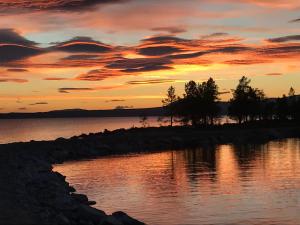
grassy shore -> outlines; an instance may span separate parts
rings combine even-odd
[[[52,164],[72,160],[78,160],[86,158],[93,158],[107,155],[157,151],[163,150],[202,147],[227,143],[240,144],[264,142],[278,139],[300,137],[300,126],[295,124],[286,122],[287,123],[267,124],[227,125],[197,128],[185,127],[133,128],[127,130],[123,129],[73,137],[69,139],[60,138],[54,141],[33,141],[25,143],[16,143],[0,145],[0,177],[1,181],[0,194],[0,211],[0,224],[96,224],[137,225],[144,224],[119,211],[111,215],[107,215],[102,211],[91,207],[94,203],[84,195],[76,193],[74,188],[67,183],[64,176],[52,171]]]

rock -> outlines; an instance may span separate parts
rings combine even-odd
[[[68,191],[71,193],[76,192],[76,190],[73,186],[69,186]]]
[[[69,225],[70,223],[70,222],[68,218],[61,214],[59,214],[56,219],[57,223],[61,225]]]
[[[82,204],[76,211],[77,215],[77,217],[82,219],[91,221],[96,224],[97,224],[104,220],[107,216],[105,212],[89,206],[85,205]]]
[[[106,216],[100,223],[99,225],[126,225],[124,224],[113,216]]]
[[[88,201],[88,203],[87,204],[91,206],[96,204],[96,201]]]
[[[119,211],[114,213],[111,215],[119,221],[122,222],[123,225],[145,225],[144,223],[137,220],[129,216],[125,213],[121,211]]]
[[[85,195],[81,194],[71,193],[71,197],[76,201],[80,203],[87,204],[88,202],[88,197]]]

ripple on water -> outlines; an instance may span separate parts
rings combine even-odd
[[[288,139],[283,141],[272,142],[262,145],[246,145],[242,146],[226,145],[219,146],[214,149],[195,149],[148,154],[143,154],[126,156],[108,157],[87,161],[71,162],[55,166],[55,170],[67,176],[67,180],[80,192],[87,194],[91,200],[97,200],[97,207],[110,213],[119,210],[126,211],[131,215],[150,224],[161,225],[197,225],[201,224],[222,225],[262,225],[293,225],[300,224],[300,139]]]

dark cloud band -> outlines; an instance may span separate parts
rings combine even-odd
[[[124,0],[36,0],[32,1],[24,0],[0,0],[0,12],[5,13],[9,12],[32,11],[50,10],[67,11],[79,11],[92,8],[98,6],[98,5],[109,4],[124,2],[126,1]]]

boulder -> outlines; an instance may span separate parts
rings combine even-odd
[[[100,221],[103,221],[107,216],[105,212],[89,206],[81,204],[76,211],[77,217],[86,220],[91,221],[96,224],[100,223]]]
[[[102,220],[101,221],[99,225],[124,225],[123,223],[114,217],[112,216],[107,216]]]
[[[119,211],[114,213],[113,212],[112,216],[122,223],[124,225],[145,225],[144,223],[137,220],[129,216],[125,213],[121,211]]]
[[[69,225],[70,223],[69,219],[62,214],[59,214],[56,218],[57,223],[63,225]]]
[[[88,197],[85,195],[81,194],[71,193],[71,197],[76,201],[80,203],[87,204],[88,202]]]
[[[96,201],[88,201],[88,203],[87,204],[91,206],[92,205],[96,205]]]

